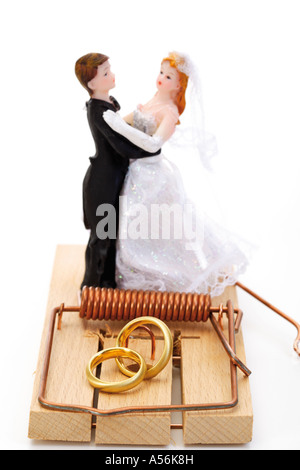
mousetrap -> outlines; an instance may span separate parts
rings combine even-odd
[[[39,356],[35,377],[30,413],[28,435],[30,439],[80,442],[93,442],[100,445],[127,445],[162,446],[171,444],[171,429],[182,429],[184,444],[242,444],[252,440],[253,415],[249,379],[250,372],[247,367],[241,326],[242,312],[238,309],[236,286],[228,287],[218,299],[196,294],[166,293],[104,289],[87,289],[83,291],[81,302],[78,306],[78,290],[84,271],[84,246],[61,245],[57,247]],[[172,333],[174,342],[173,358],[157,377],[144,381],[135,389],[115,394],[98,392],[88,383],[85,372],[88,361],[99,350],[115,346],[118,333],[131,318],[144,315],[155,316],[166,322]],[[146,332],[138,331],[129,340],[130,346],[146,358],[150,358],[154,343]],[[112,362],[107,361],[101,365],[101,379],[114,382],[125,378]],[[155,353],[159,356],[164,342],[159,332],[155,332]],[[180,367],[180,379],[174,394],[174,377]]]

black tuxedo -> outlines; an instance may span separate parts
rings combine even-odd
[[[120,108],[116,100],[112,98],[113,104],[102,100],[90,99],[87,103],[87,115],[90,128],[95,142],[96,150],[95,156],[90,158],[90,164],[83,182],[83,200],[84,222],[86,228],[91,230],[90,236],[85,255],[85,275],[80,287],[89,286],[116,287],[115,278],[115,268],[116,238],[99,239],[96,232],[97,225],[104,216],[96,216],[97,207],[102,204],[112,204],[116,211],[116,225],[118,230],[119,206],[119,197],[129,164],[129,159],[143,158],[159,154],[160,150],[154,154],[149,153],[136,146],[110,128],[103,118],[103,113],[109,109],[117,112]]]

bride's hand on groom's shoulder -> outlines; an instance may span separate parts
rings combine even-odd
[[[115,119],[117,115],[117,113],[112,111],[113,110],[106,110],[103,114],[103,119],[109,124],[115,121]]]
[[[114,112],[111,110],[106,110],[103,114],[103,118],[106,123],[115,131],[120,132],[118,133],[126,132],[127,128],[130,127],[123,119],[121,116],[118,112]]]

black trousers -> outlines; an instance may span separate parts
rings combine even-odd
[[[83,198],[84,220],[85,227],[90,230],[90,235],[86,249],[85,256],[85,272],[83,280],[81,284],[81,290],[84,286],[93,287],[116,287],[115,275],[116,239],[118,231],[119,221],[119,195],[121,190],[125,175],[124,173],[116,174],[114,180],[112,177],[103,179],[104,172],[99,169],[97,163],[93,163],[89,167],[83,182]],[[113,207],[115,212],[112,216],[117,219],[113,221],[115,228],[114,236],[109,238],[108,237],[103,239],[97,235],[97,226],[102,220],[107,218],[107,214],[101,215],[97,215],[97,210],[100,204],[108,204]]]
[[[103,240],[99,239],[95,230],[91,230],[89,239],[85,253],[85,274],[81,286],[82,290],[84,286],[95,287],[109,287],[116,288],[115,275],[116,240],[107,238]]]

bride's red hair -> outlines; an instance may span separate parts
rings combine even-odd
[[[180,90],[176,96],[175,101],[175,103],[178,109],[179,114],[180,116],[183,112],[185,108],[186,104],[185,93],[187,88],[188,82],[188,76],[179,70],[178,69],[178,64],[180,64],[180,57],[175,53],[170,53],[169,56],[163,59],[162,62],[168,61],[171,67],[174,67],[177,71],[179,75]],[[179,125],[179,120],[178,123]]]

